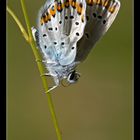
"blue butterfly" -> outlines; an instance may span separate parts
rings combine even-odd
[[[38,15],[37,24],[37,29],[33,26],[32,29],[33,37],[37,44],[37,46],[42,55],[44,64],[49,72],[44,74],[45,75],[53,77],[55,84],[53,87],[49,88],[48,92],[59,86],[61,81],[65,78],[69,84],[76,83],[81,75],[76,71],[76,67],[82,62],[86,59],[89,53],[95,44],[107,31],[115,19],[118,12],[120,8],[120,2],[117,0],[47,0],[44,6],[40,10]]]

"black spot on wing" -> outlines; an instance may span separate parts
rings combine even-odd
[[[96,13],[93,13],[93,17],[96,18]]]
[[[71,14],[70,19],[74,19],[74,15],[73,17]]]
[[[64,42],[61,42],[61,45],[64,45]]]
[[[54,29],[51,27],[49,28],[47,29],[51,31]]]
[[[89,21],[89,16],[86,16],[86,20]]]
[[[103,20],[103,24],[107,23],[106,22],[106,20]]]
[[[56,43],[58,42],[54,42],[54,45],[58,44]]]
[[[43,33],[43,37],[46,37],[48,35],[44,34]]]
[[[99,14],[98,19],[102,19],[102,16],[100,15]]]
[[[89,38],[89,34],[87,33],[85,33],[85,35],[88,39]]]
[[[79,25],[79,22],[75,22],[76,25]]]
[[[66,21],[68,18],[68,16],[65,16]]]
[[[79,36],[79,33],[77,31],[76,35]]]
[[[59,21],[59,24],[62,24],[62,21]]]

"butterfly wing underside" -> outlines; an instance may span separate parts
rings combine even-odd
[[[86,4],[85,0],[47,0],[44,6],[40,9],[38,17],[38,21],[39,39],[39,48],[41,51],[44,57],[47,61],[48,62],[52,63],[59,62],[59,64],[64,65],[68,65],[72,63],[75,59],[77,50],[77,41],[83,36],[85,24],[86,24],[85,17]]]
[[[105,34],[115,19],[118,13],[120,6],[120,2],[117,0],[86,0],[87,4],[86,11],[86,18],[87,22],[85,28],[83,36],[78,42],[77,45],[77,50],[76,61],[84,61],[87,57],[89,53],[98,40]]]

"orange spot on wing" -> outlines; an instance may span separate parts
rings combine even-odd
[[[71,6],[74,8],[76,8],[77,3],[73,0],[71,2]]]
[[[41,18],[40,23],[42,26],[44,22],[43,18]]]
[[[117,6],[117,4],[109,8],[109,12],[114,13],[115,10]]]
[[[64,4],[60,3],[58,3],[57,5],[57,9],[60,13],[63,9],[64,7]]]
[[[63,4],[61,5],[63,10],[65,7],[65,3],[61,3]]]
[[[67,9],[70,5],[71,1],[67,0],[66,1],[64,4]]]
[[[77,3],[76,7],[77,11],[78,14],[81,15],[83,8],[83,7],[82,3]]]
[[[42,19],[45,24],[48,20],[47,21],[47,16],[45,15],[41,17],[43,18]]]
[[[56,5],[54,5],[54,9],[51,8],[50,10],[50,14],[54,17],[56,13]]]
[[[49,13],[47,12],[48,13],[44,13],[46,14],[41,17],[43,18],[41,18],[44,23],[46,23],[51,20],[51,17]]]
[[[102,5],[102,0],[97,0],[97,4],[100,5]]]
[[[84,15],[82,15],[81,20],[83,23],[84,21]]]
[[[110,4],[111,0],[105,0],[103,4],[104,7],[108,8]]]
[[[95,0],[86,0],[87,4],[91,6],[93,6],[94,2],[93,1]]]
[[[57,7],[58,12],[59,11],[61,10],[61,6],[59,4]]]
[[[51,17],[49,13],[47,16],[47,21],[50,21],[51,19]]]

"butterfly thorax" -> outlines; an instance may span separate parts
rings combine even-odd
[[[45,65],[47,69],[49,72],[49,73],[52,77],[56,77],[60,80],[67,78],[70,73],[74,71],[78,63],[79,62],[74,62],[68,65],[61,65],[60,63],[54,62],[56,63],[45,63]]]

